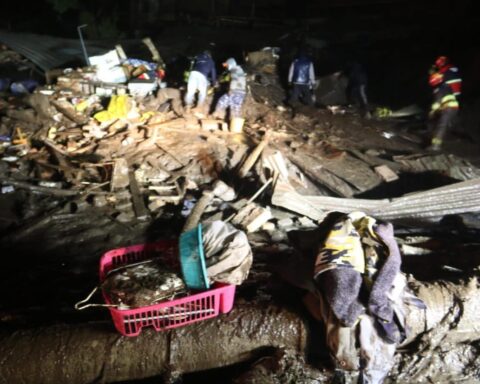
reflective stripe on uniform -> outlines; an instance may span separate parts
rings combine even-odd
[[[431,141],[431,144],[437,146],[441,146],[443,142],[443,140],[442,139],[437,137],[433,137]]]
[[[441,101],[440,109],[447,108],[459,108],[459,104],[457,100],[454,95],[447,95],[443,97]]]

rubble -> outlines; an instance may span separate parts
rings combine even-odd
[[[48,243],[53,255],[62,254],[70,241],[69,232],[79,237],[83,257],[83,243],[92,243],[88,257],[98,256],[108,244],[132,243],[189,230],[199,223],[223,220],[247,231],[254,253],[254,269],[244,288],[247,293],[257,276],[263,276],[262,285],[272,273],[262,270],[262,263],[272,254],[292,252],[290,234],[296,230],[316,228],[330,211],[348,212],[361,210],[378,218],[423,228],[453,216],[474,215],[462,221],[463,228],[475,228],[480,210],[479,189],[480,169],[465,159],[448,153],[432,154],[423,152],[414,140],[404,140],[387,119],[365,122],[352,109],[334,106],[344,95],[343,80],[339,73],[321,80],[316,96],[330,108],[303,110],[292,118],[284,104],[285,92],[278,77],[278,58],[273,48],[248,54],[249,88],[244,125],[241,132],[230,132],[226,123],[198,113],[181,112],[167,101],[161,102],[152,96],[161,82],[158,73],[152,83],[149,73],[163,68],[163,60],[149,39],[144,42],[152,50],[154,67],[140,61],[125,60],[118,47],[105,57],[90,58],[92,62],[105,62],[104,70],[90,68],[64,69],[50,73],[49,83],[22,97],[10,95],[1,99],[0,171],[1,197],[17,207],[15,217],[2,217],[3,241],[15,248],[20,242],[55,231]],[[407,174],[419,174],[433,172],[450,178],[450,184],[393,198],[365,199],[363,194],[400,180]],[[405,242],[400,246],[405,257],[426,257],[435,253],[418,244]],[[104,83],[104,76],[115,76],[115,83]],[[335,82],[335,94],[327,93]],[[192,364],[187,370],[206,366]],[[449,272],[463,270],[452,266]],[[439,241],[432,235],[428,241]],[[231,362],[242,360],[236,356]]]

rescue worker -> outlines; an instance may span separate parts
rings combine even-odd
[[[427,149],[435,151],[440,150],[445,136],[448,130],[458,115],[459,106],[459,102],[458,98],[461,94],[461,85],[462,81],[457,67],[453,66],[446,56],[439,56],[436,60],[434,65],[430,71],[429,84],[433,89],[433,101],[429,115],[429,117],[434,123],[434,128],[430,144]]]
[[[300,99],[304,104],[312,106],[314,102],[312,95],[313,87],[315,83],[315,76],[313,62],[302,50],[297,57],[290,65],[288,77],[288,83],[292,88],[289,102],[292,107],[296,105]]]
[[[358,106],[361,112],[366,118],[370,118],[370,114],[368,106],[368,101],[366,93],[367,81],[367,75],[364,68],[361,64],[357,62],[353,62],[350,66],[348,74],[349,83],[348,84],[348,92],[351,103]]]
[[[193,63],[192,68],[188,77],[187,86],[187,91],[185,97],[185,102],[187,113],[191,109],[196,92],[198,91],[199,95],[198,94],[197,108],[203,106],[207,95],[208,81],[209,78],[212,84],[216,84],[217,78],[215,65],[211,55],[210,51],[206,50],[204,52],[196,56]]]
[[[223,63],[223,67],[227,69],[230,75],[230,80],[227,93],[223,94],[218,101],[213,116],[216,117],[223,117],[227,108],[230,108],[230,118],[232,119],[241,117],[241,110],[246,94],[246,75],[242,67],[237,64],[235,58],[229,58]]]

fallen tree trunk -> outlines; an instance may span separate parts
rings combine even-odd
[[[107,383],[151,377],[160,375],[170,368],[186,373],[230,365],[258,357],[262,349],[269,347],[284,347],[302,352],[306,344],[306,328],[304,322],[298,315],[277,307],[238,306],[233,311],[218,318],[165,332],[154,332],[145,330],[137,337],[132,338],[124,337],[114,331],[112,326],[104,324],[70,325],[62,325],[39,329],[30,329],[0,334],[0,383],[32,383],[55,384],[68,382],[69,384],[92,383]]]
[[[407,323],[411,330],[411,334],[406,343],[413,340],[421,333],[435,330],[438,331],[438,327],[442,325],[456,307],[458,307],[458,313],[455,313],[452,320],[447,322],[443,337],[443,342],[456,343],[466,343],[480,339],[480,335],[477,330],[480,329],[480,319],[477,314],[480,313],[480,283],[478,277],[473,277],[464,282],[455,283],[448,281],[441,281],[422,283],[416,281],[411,285],[416,292],[416,295],[424,301],[427,306],[427,310],[411,310],[407,317]]]
[[[0,383],[44,384],[69,383],[106,383],[147,378],[160,375],[172,369],[181,373],[186,373],[227,366],[257,358],[264,348],[285,348],[303,353],[309,334],[301,315],[273,306],[238,305],[232,312],[215,319],[166,332],[155,332],[144,330],[140,336],[133,338],[124,337],[114,332],[112,326],[107,324],[67,325],[56,326],[40,329],[32,329],[0,334]],[[421,352],[429,348],[423,344],[431,342],[433,351],[439,343],[463,343],[472,342],[479,339],[480,320],[477,315],[480,308],[480,289],[478,279],[474,277],[467,282],[454,283],[441,281],[429,284],[413,282],[417,295],[427,304],[427,311],[411,307],[407,317],[411,333],[406,345],[421,336]]]

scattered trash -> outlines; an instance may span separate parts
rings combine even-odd
[[[0,191],[1,191],[2,194],[6,194],[14,192],[15,190],[14,186],[10,185],[4,185],[6,186],[2,186]]]

